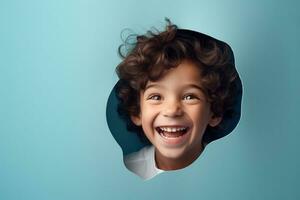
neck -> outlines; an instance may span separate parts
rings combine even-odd
[[[199,145],[199,148],[195,149],[192,150],[178,158],[170,158],[163,156],[155,147],[155,159],[157,168],[167,171],[180,169],[184,168],[188,166],[192,163],[200,156],[204,149],[204,147],[203,145]]]

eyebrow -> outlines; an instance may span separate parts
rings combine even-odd
[[[195,88],[201,92],[201,95],[204,95],[205,98],[207,98],[207,94],[206,90],[202,87],[196,84],[186,84],[188,85],[184,86],[185,90],[187,88]]]
[[[185,88],[196,88],[204,92],[204,88],[196,84],[188,84],[183,87]]]
[[[192,84],[188,84],[184,85],[183,89],[184,87],[184,89],[189,88],[195,88],[199,90],[205,94],[205,92],[204,88],[196,84],[190,83]],[[145,91],[150,88],[154,87],[155,88],[166,88],[162,85],[153,83],[151,84],[150,84],[146,86],[144,91]]]
[[[164,88],[164,86],[157,84],[153,83],[151,84],[150,84],[145,87],[145,91],[148,89],[153,87]]]

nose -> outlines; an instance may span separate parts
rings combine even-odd
[[[182,107],[180,102],[176,100],[170,100],[166,102],[165,103],[162,113],[163,113],[163,116],[168,117],[177,117],[182,116],[183,112]]]

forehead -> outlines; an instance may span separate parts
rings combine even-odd
[[[193,62],[188,60],[183,60],[177,67],[167,70],[164,74],[159,80],[155,81],[148,81],[145,88],[146,89],[153,86],[159,87],[158,86],[162,87],[163,86],[167,88],[168,87],[172,87],[172,86],[176,87],[190,85],[196,85],[201,86],[201,73],[200,66]]]

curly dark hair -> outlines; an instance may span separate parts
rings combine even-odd
[[[234,104],[233,99],[237,91],[237,87],[233,83],[238,76],[233,62],[233,54],[231,48],[225,43],[209,36],[198,32],[178,28],[167,19],[166,29],[162,32],[156,31],[149,31],[143,35],[130,35],[125,42],[125,43],[119,46],[119,54],[124,60],[115,68],[119,79],[116,89],[119,100],[118,111],[125,121],[126,120],[128,130],[139,133],[142,137],[144,142],[148,142],[144,136],[142,128],[137,126],[130,120],[130,116],[138,116],[140,112],[140,92],[144,90],[148,81],[156,81],[163,77],[168,70],[176,67],[184,60],[190,60],[198,66],[201,72],[201,84],[204,88],[206,97],[211,106],[211,110],[216,117],[231,117]],[[134,36],[135,42],[130,44],[129,42]],[[122,50],[129,45],[131,48],[125,48],[125,54]],[[211,128],[219,129],[222,127],[216,126]]]

